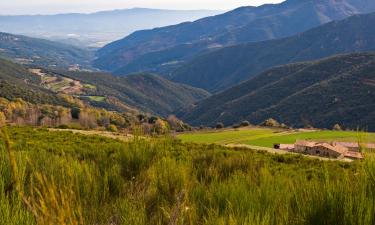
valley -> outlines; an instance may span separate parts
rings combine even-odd
[[[199,1],[118,1],[64,2],[59,10],[69,9],[66,13],[33,15],[34,10],[51,9],[61,3],[42,0],[25,4],[18,0],[0,1],[0,10],[11,13],[0,15],[0,225],[269,225],[375,225],[375,0],[255,0],[259,6],[244,6],[239,3]],[[31,14],[15,15],[14,9],[8,8],[12,4]]]

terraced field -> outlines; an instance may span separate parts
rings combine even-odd
[[[178,135],[178,138],[185,142],[206,143],[210,144],[212,143],[225,145],[230,144],[243,144],[264,147],[273,147],[274,144],[279,143],[291,144],[298,140],[318,140],[331,141],[335,140],[340,141],[356,141],[375,142],[375,133],[369,133],[350,131],[305,130],[288,130],[265,128],[259,128],[230,129],[219,131],[208,131],[189,133]]]

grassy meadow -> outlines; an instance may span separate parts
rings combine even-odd
[[[366,160],[351,163],[324,161],[293,155],[276,155],[239,148],[231,149],[218,145],[211,145],[187,143],[168,137],[144,139],[135,137],[128,142],[102,137],[22,127],[9,127],[2,131],[2,139],[0,145],[0,224],[4,225],[91,224],[89,225],[172,224],[225,225],[229,224],[268,225],[306,224],[369,225],[375,224],[375,160],[370,152]]]
[[[357,141],[360,139],[369,142],[375,142],[375,133],[369,133],[350,131],[332,131],[328,130],[314,131],[293,131],[275,128],[242,128],[240,129],[232,129],[213,131],[208,131],[185,133],[177,136],[184,142],[188,142],[212,144],[243,144],[264,147],[273,147],[274,144],[282,143],[287,144],[291,144],[298,140],[314,140],[331,141],[335,140],[340,141]]]

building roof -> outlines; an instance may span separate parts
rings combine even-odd
[[[297,141],[295,144],[295,145],[300,146],[311,147],[309,148],[316,147],[322,147],[338,153],[343,154],[347,152],[348,150],[349,149],[345,147],[340,145],[333,145],[326,143],[322,143],[307,141]]]
[[[283,150],[294,150],[295,147],[294,144],[280,144],[280,149]]]
[[[366,148],[373,149],[375,149],[375,143],[363,143],[359,144],[358,142],[333,142],[333,145],[338,145],[343,146],[349,148],[360,148],[360,146],[362,146]]]
[[[315,144],[319,144],[317,142],[313,142],[304,140],[297,140],[295,144],[295,145],[309,147],[313,147],[317,145]]]
[[[364,158],[362,154],[358,152],[348,151],[344,154],[345,157],[357,159],[362,159]]]

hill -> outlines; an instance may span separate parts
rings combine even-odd
[[[157,75],[149,74],[136,74],[125,77],[116,77],[110,74],[89,72],[76,72],[59,70],[43,69],[32,67],[28,68],[11,62],[6,60],[0,59],[0,97],[5,98],[12,101],[18,98],[34,104],[46,104],[68,106],[70,107],[74,105],[61,96],[70,96],[79,98],[93,106],[123,112],[136,113],[137,111],[146,112],[156,115],[167,116],[179,108],[186,106],[186,104],[192,104],[209,96],[209,93],[201,89],[191,87],[186,85],[174,83]]]
[[[317,61],[300,63],[276,67],[256,76],[245,82],[215,95],[192,106],[187,110],[183,110],[177,115],[184,120],[194,125],[214,125],[218,122],[224,122],[227,126],[243,120],[247,120],[257,125],[266,119],[271,118],[295,127],[313,126],[323,128],[332,128],[334,124],[338,123],[347,128],[356,129],[357,127],[375,131],[375,106],[373,102],[375,91],[374,79],[375,81],[375,53],[363,53],[338,56]]]
[[[76,47],[56,42],[40,39],[32,38],[24,36],[5,33],[0,33],[0,56],[11,59],[14,61],[24,64],[28,64],[54,68],[76,68],[77,66],[83,69],[90,68],[90,62],[92,59],[92,52]]]
[[[22,66],[2,59],[0,59],[0,97],[5,98],[9,100],[14,100],[20,98],[28,102],[35,104],[44,104],[65,105],[69,104],[54,93],[41,87],[40,86],[41,81],[39,77],[35,76]]]
[[[239,83],[249,78],[274,66],[290,63],[317,59],[330,56],[337,54],[375,50],[375,27],[371,25],[375,23],[375,13],[372,14],[358,15],[340,21],[332,22],[291,37],[257,43],[240,45],[229,47],[198,57],[175,71],[172,76],[173,81],[179,82],[198,87],[214,92],[219,91]]]
[[[201,89],[195,88],[185,85],[172,82],[157,75],[149,74],[135,74],[124,77],[116,77],[110,74],[102,73],[76,72],[62,72],[63,75],[92,85],[96,88],[86,90],[85,94],[89,96],[98,96],[103,98],[91,98],[91,103],[98,106],[115,109],[111,97],[115,98],[122,103],[139,109],[142,111],[164,116],[167,116],[177,109],[196,102],[209,96],[209,93]],[[99,100],[107,100],[105,101],[97,101]]]
[[[201,10],[168,10],[140,8],[135,8],[131,9],[127,9],[104,11],[86,14],[77,13],[50,15],[28,15],[6,16],[0,16],[0,30],[4,32],[29,36],[52,40],[80,46],[101,47],[106,44],[124,37],[137,30],[155,28],[179,23],[187,21],[192,21],[204,17],[221,13],[221,11]]]
[[[98,58],[94,64],[99,68],[122,74],[130,72],[149,71],[165,71],[171,64],[180,63],[200,53],[225,46],[249,42],[254,42],[290,36],[331,21],[345,18],[354,14],[375,12],[375,2],[371,0],[340,0],[336,1],[326,0],[288,0],[282,3],[271,5],[265,5],[258,7],[242,7],[223,14],[177,25],[149,30],[138,31],[118,41],[109,44],[98,51]],[[149,54],[157,54],[159,58],[146,56]],[[132,67],[132,71],[129,71],[128,66]]]

